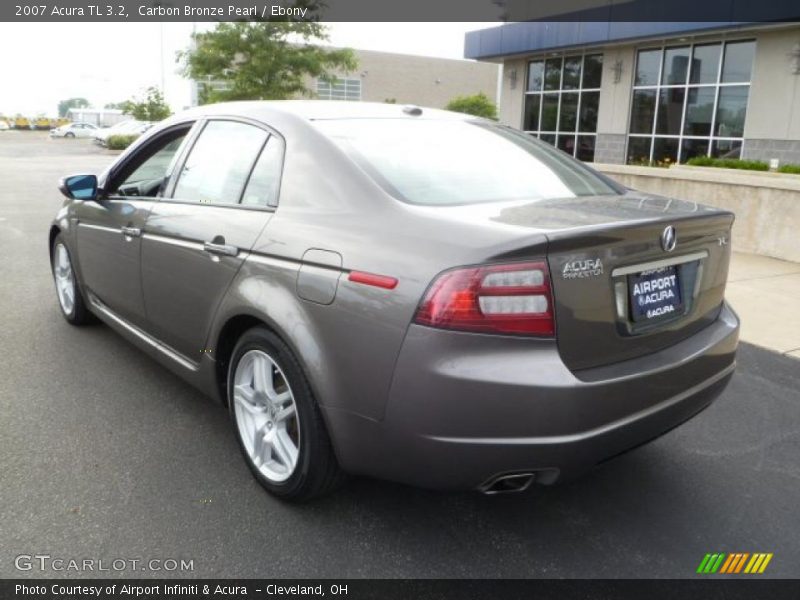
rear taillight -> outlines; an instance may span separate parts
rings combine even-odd
[[[555,328],[552,297],[549,274],[546,261],[502,264],[458,269],[443,273],[431,285],[417,311],[415,318],[415,323],[439,328],[489,333],[546,336],[554,336]]]

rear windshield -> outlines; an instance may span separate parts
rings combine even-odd
[[[503,126],[474,121],[427,120],[421,119],[349,119],[315,121],[316,126],[339,146],[393,196],[408,203],[423,205],[459,205],[489,202],[567,198],[579,196],[617,194],[621,191],[576,160],[525,134]]]

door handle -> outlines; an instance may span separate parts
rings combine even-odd
[[[120,229],[121,233],[126,237],[140,237],[142,232],[140,228],[122,226]]]
[[[238,247],[221,243],[205,242],[204,245],[204,251],[210,254],[218,256],[230,256],[234,257],[238,255],[239,251]]]

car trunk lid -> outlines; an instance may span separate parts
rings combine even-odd
[[[474,258],[489,263],[530,260],[546,257],[552,283],[557,343],[564,363],[575,372],[627,360],[655,352],[686,339],[716,319],[722,304],[730,256],[730,235],[734,214],[696,203],[628,190],[618,194],[430,208],[416,207],[412,210],[449,221],[451,228],[455,222],[477,225],[482,236],[466,228],[460,237],[471,249],[494,234],[490,252]],[[671,311],[651,318],[646,315],[646,310],[665,310],[671,301],[660,297],[668,286],[676,296]],[[669,252],[661,246],[661,239],[666,227],[673,227],[677,236],[675,246]],[[636,314],[631,310],[637,298],[656,299]],[[641,289],[637,297],[630,294],[637,283]],[[675,287],[662,285],[666,276]]]
[[[573,372],[631,359],[658,351],[689,337],[716,319],[723,300],[730,256],[730,237],[733,215],[727,212],[706,210],[695,214],[667,215],[657,218],[548,232],[548,259],[553,285],[558,347],[563,361]]]

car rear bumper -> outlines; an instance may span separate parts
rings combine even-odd
[[[327,409],[326,414],[342,466],[349,471],[437,489],[480,489],[503,474],[534,473],[538,482],[547,483],[576,475],[604,460],[661,435],[704,409],[723,391],[734,371],[739,321],[726,304],[713,324],[674,346],[642,357],[608,366],[572,373],[561,361],[555,341],[456,333],[413,325],[410,329],[398,359],[384,417],[381,421],[363,419],[341,410]]]

